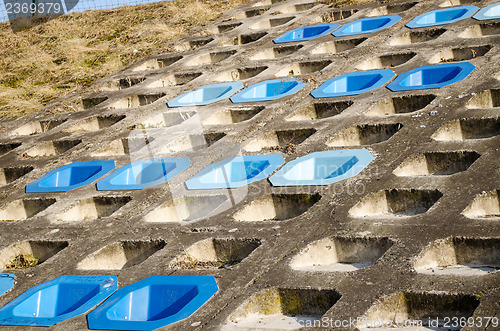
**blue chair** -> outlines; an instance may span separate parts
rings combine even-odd
[[[26,186],[26,193],[66,192],[86,185],[92,183],[114,169],[115,165],[114,161],[110,160],[111,161],[90,161],[74,162],[64,166],[60,167],[49,172]]]
[[[203,169],[198,173],[186,181],[186,185],[188,189],[207,189],[230,188],[237,188],[264,179],[285,162],[281,155],[273,154],[269,155],[256,155],[238,156],[226,159],[208,166]]]
[[[283,43],[294,42],[305,41],[317,38],[331,33],[340,26],[338,23],[331,23],[327,24],[320,24],[301,27],[287,32],[272,41],[275,43]]]
[[[103,301],[117,289],[117,280],[116,276],[62,276],[34,287],[28,290],[12,301],[0,309],[0,325],[23,326],[51,326],[61,322],[85,313]]]
[[[315,98],[324,98],[331,97],[348,96],[361,94],[383,86],[395,75],[393,71],[388,69],[379,70],[363,71],[344,74],[326,81],[310,93]]]
[[[340,37],[371,33],[377,32],[387,28],[393,25],[401,20],[401,16],[397,15],[389,15],[387,16],[383,16],[367,18],[359,19],[355,21],[349,23],[343,26],[332,33],[336,37]]]
[[[474,19],[479,20],[485,20],[496,19],[500,18],[500,2],[496,3],[483,8],[476,13],[473,17]]]
[[[13,287],[15,275],[13,274],[4,273],[0,273],[0,296],[2,295]]]
[[[195,90],[190,91],[180,95],[177,97],[167,102],[168,107],[176,107],[199,106],[211,104],[220,101],[229,97],[235,93],[242,88],[243,88],[243,84],[240,82],[230,82],[228,83],[222,83],[202,86]]]
[[[392,91],[400,91],[415,90],[439,88],[455,83],[464,79],[475,69],[474,65],[467,62],[461,63],[452,63],[432,65],[419,67],[401,74],[392,82],[386,87]]]
[[[298,79],[293,78],[291,79],[283,79],[267,80],[250,86],[244,89],[229,99],[234,103],[255,102],[276,100],[277,99],[294,94],[308,84]]]
[[[269,180],[273,186],[294,186],[317,185],[327,185],[355,176],[369,164],[374,158],[370,152],[366,149],[354,149],[350,150],[335,150],[311,153],[287,163],[282,168],[269,178]]]
[[[473,5],[469,5],[467,6],[462,6],[440,9],[428,12],[420,15],[411,20],[406,26],[411,29],[418,28],[434,26],[450,24],[467,18],[473,15],[479,8]]]
[[[138,161],[132,163],[124,166],[118,169],[97,183],[97,190],[103,191],[106,190],[139,190],[153,186],[162,183],[166,182],[190,166],[189,157],[182,157],[180,158],[174,158],[154,159]]]
[[[174,323],[189,317],[210,299],[219,290],[214,276],[181,275],[183,276],[152,276],[120,289],[106,301],[87,316],[89,329],[112,330],[154,330]]]

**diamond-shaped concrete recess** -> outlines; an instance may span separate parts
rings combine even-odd
[[[231,239],[209,238],[196,243],[185,249],[185,251],[174,259],[169,265],[171,268],[194,269],[216,268],[232,266],[240,263],[258,247],[262,244],[259,239]]]
[[[389,41],[389,45],[396,46],[406,46],[411,44],[427,42],[432,41],[438,38],[448,30],[441,28],[436,28],[434,29],[427,29],[420,31],[413,31],[405,32],[393,38]]]
[[[170,74],[161,78],[156,80],[148,85],[148,87],[153,88],[159,88],[180,85],[185,85],[203,74],[200,72],[184,72],[178,73]]]
[[[215,34],[220,33],[224,33],[232,30],[236,28],[242,24],[241,22],[229,22],[227,23],[221,24],[216,26],[216,27],[210,29],[209,31]]]
[[[103,146],[91,154],[94,156],[104,156],[127,155],[132,154],[140,150],[148,144],[153,138],[123,138],[114,140]]]
[[[410,2],[406,3],[400,3],[390,4],[376,8],[369,12],[367,16],[371,17],[376,16],[380,16],[394,14],[406,11],[414,7],[417,3],[418,2]]]
[[[319,194],[273,194],[257,198],[246,205],[234,214],[234,219],[238,221],[252,222],[259,221],[282,221],[294,218],[301,215],[306,212],[316,203],[322,198]]]
[[[340,101],[336,102],[316,102],[298,109],[298,110],[289,115],[286,119],[288,121],[304,121],[328,118],[337,115],[341,113],[348,108],[353,105],[353,101]]]
[[[402,124],[398,123],[391,124],[376,124],[374,125],[370,124],[350,127],[339,132],[333,135],[334,136],[326,141],[326,146],[352,146],[369,145],[383,142],[389,139],[394,135],[402,128]]]
[[[474,118],[470,117],[451,121],[445,124],[432,135],[432,138],[438,141],[453,141],[474,140],[491,138],[500,135],[500,118],[497,117],[493,118],[482,117],[484,118]]]
[[[328,23],[349,18],[349,17],[358,12],[358,10],[356,9],[338,10],[340,9],[333,9],[328,11],[327,11],[323,14],[317,19],[317,23]],[[378,16],[380,15],[376,15],[374,16]]]
[[[9,184],[13,182],[30,172],[34,169],[32,166],[22,166],[20,167],[15,167],[1,168],[0,171],[0,185],[5,185]]]
[[[492,89],[490,90],[486,90],[476,94],[469,100],[467,104],[467,108],[471,109],[492,108],[496,107],[500,107],[500,89]]]
[[[266,29],[276,27],[287,23],[295,18],[294,16],[284,16],[286,17],[273,18],[268,20],[264,20],[257,23],[249,27],[249,29],[253,29],[255,30],[262,29]]]
[[[209,37],[197,37],[187,38],[191,40],[188,40],[184,42],[180,42],[175,45],[174,44],[174,49],[180,52],[185,51],[193,50],[200,47],[204,46],[208,44],[214,40],[213,37],[207,36]]]
[[[369,70],[390,68],[402,65],[409,61],[417,54],[413,52],[404,53],[389,54],[367,59],[355,67],[360,70]]]
[[[164,96],[165,96],[165,93],[157,93],[153,94],[135,95],[120,100],[113,103],[110,106],[111,109],[130,108],[145,106],[153,103]]]
[[[19,269],[41,264],[65,248],[70,244],[66,241],[30,241],[32,240],[15,243],[5,248],[0,251],[0,268],[5,269]],[[26,259],[27,260],[32,259],[30,264],[15,260]]]
[[[134,130],[139,130],[130,134],[132,137],[127,140],[136,139],[142,139],[135,137],[138,135],[143,135],[148,131],[142,131],[144,130],[156,128],[163,128],[172,127],[183,123],[188,120],[192,118],[196,118],[197,112],[195,111],[185,111],[181,110],[175,111],[163,112],[159,114],[153,116],[149,116],[141,119],[141,121],[128,127],[129,129]],[[153,141],[155,137],[148,137],[149,142]],[[146,139],[143,137],[141,138]]]
[[[430,94],[425,95],[411,95],[399,97],[390,98],[386,98],[381,100],[377,102],[366,110],[365,114],[369,116],[380,116],[401,114],[405,114],[410,113],[421,110],[428,106],[432,104],[436,97],[437,96]]]
[[[0,144],[0,156],[4,154],[6,154],[20,146],[21,146],[21,143],[7,143],[3,144]]]
[[[465,216],[469,218],[500,218],[500,190],[491,190],[493,191],[484,192],[477,195],[462,213]]]
[[[268,150],[280,150],[287,153],[286,148],[294,148],[295,146],[300,144],[316,132],[316,129],[295,129],[297,130],[275,131],[267,132],[256,138],[252,140],[244,146],[244,150],[254,152],[267,149]]]
[[[425,213],[444,195],[439,190],[411,190],[393,189],[391,190],[383,190],[375,193],[371,193],[366,196],[349,211],[350,215],[354,217],[405,217],[414,216]]]
[[[166,243],[161,240],[152,240],[150,241],[122,241],[113,243],[106,246],[91,254],[77,264],[77,268],[83,270],[121,270],[139,264],[147,259],[157,251],[165,247]]]
[[[325,60],[323,61],[318,61],[300,62],[295,64],[289,65],[278,71],[274,76],[280,77],[284,77],[292,75],[302,75],[313,74],[320,71],[332,63],[330,60]]]
[[[500,33],[500,23],[496,22],[492,22],[494,23],[484,23],[467,27],[467,28],[460,33],[459,32],[459,37],[470,39],[468,38],[476,38],[486,36],[496,35]]]
[[[429,321],[437,321],[437,326],[441,328],[446,327],[445,316],[454,316],[465,320],[472,316],[479,304],[479,300],[474,295],[460,294],[453,294],[426,292],[399,292],[384,297],[369,309],[363,317],[365,321],[360,325],[363,329],[367,329],[375,325],[373,321],[390,326],[395,326],[401,321],[409,321],[414,320],[423,321],[422,326],[429,327],[434,326]]]
[[[221,46],[243,45],[255,42],[267,35],[267,32],[257,32],[253,33],[243,34],[237,37],[235,37],[226,41],[221,44]]]
[[[290,265],[292,269],[303,271],[340,272],[354,271],[359,269],[368,267],[376,263],[379,258],[394,244],[387,238],[366,238],[334,237],[322,239],[312,243],[300,252],[291,260]]]
[[[101,89],[101,90],[108,91],[115,91],[124,89],[129,88],[138,84],[142,83],[146,78],[144,77],[124,77],[126,78],[122,78],[105,83]]]
[[[450,62],[459,61],[470,60],[487,54],[492,47],[491,45],[482,45],[484,46],[470,47],[452,48],[444,50],[439,52],[435,55],[428,61],[431,63]]]
[[[77,108],[89,109],[102,103],[107,100],[108,100],[108,97],[104,96],[105,97],[92,97],[82,98],[80,102],[81,102],[81,106],[80,104],[76,105],[79,107]],[[73,111],[79,110],[81,109],[73,109]]]
[[[90,221],[95,220],[112,215],[115,212],[130,201],[131,201],[131,197],[126,196],[124,197],[95,197],[81,200],[57,216],[57,221],[67,221],[71,222],[86,221]]]
[[[278,46],[264,50],[265,51],[258,52],[253,55],[252,55],[248,58],[255,61],[262,60],[266,60],[285,57],[290,55],[296,52],[301,49],[304,45],[288,45],[286,46]]]
[[[243,12],[238,13],[235,17],[236,18],[242,19],[245,18],[249,18],[262,15],[263,14],[272,7],[268,5],[263,4],[258,7],[259,8],[254,8],[247,10]]]
[[[467,170],[480,156],[478,153],[469,151],[459,151],[457,152],[429,152],[421,154],[412,155],[406,159],[394,170],[394,174],[401,176],[427,176],[432,175],[436,176],[445,175],[452,175]]]
[[[174,200],[170,200],[164,203],[145,215],[144,220],[145,222],[154,223],[183,223],[196,220],[201,219],[209,215],[223,204],[229,198],[224,195],[211,195],[189,196],[185,196],[179,199]]]
[[[65,131],[70,132],[91,131],[95,131],[107,128],[117,123],[122,120],[127,116],[123,115],[110,115],[108,116],[99,116],[91,117],[69,126]]]
[[[212,116],[203,121],[203,125],[220,125],[236,123],[246,121],[252,118],[261,112],[265,107],[263,106],[234,106],[219,111]]]
[[[272,329],[285,325],[287,329],[295,329],[300,328],[305,321],[313,322],[318,320],[339,300],[341,296],[337,291],[323,289],[319,290],[313,289],[291,288],[273,288],[256,293],[242,305],[231,315],[222,330],[240,329],[251,329],[261,327]]]
[[[286,7],[281,10],[284,13],[292,13],[299,12],[311,9],[312,8],[318,4],[315,2],[305,2],[303,3],[302,3]]]
[[[24,220],[28,218],[32,217],[48,208],[48,207],[56,202],[56,199],[50,198],[37,198],[33,199],[20,199],[9,202],[0,207],[0,222],[14,222]]]
[[[19,136],[37,134],[41,133],[46,132],[58,126],[66,121],[64,118],[60,120],[51,120],[37,121],[25,124],[11,132],[12,135],[21,135]]]
[[[132,71],[139,71],[152,70],[159,69],[170,66],[172,64],[182,59],[182,56],[173,56],[165,55],[167,56],[162,56],[152,59],[147,60],[137,65],[132,68]]]
[[[230,51],[213,52],[201,55],[198,56],[185,63],[185,65],[191,67],[191,66],[195,66],[213,64],[217,63],[226,59],[230,57],[236,53],[235,49]]]
[[[249,67],[236,69],[227,71],[215,77],[213,81],[220,82],[226,82],[243,80],[251,78],[259,74],[269,67],[263,66],[258,67]]]
[[[158,137],[152,147],[155,151],[161,155],[167,155],[173,153],[193,151],[201,150],[212,145],[225,136],[225,133],[221,132],[212,132],[214,133],[198,134],[190,134],[181,136],[177,138],[169,139],[165,141],[161,141],[164,138]]]
[[[331,54],[344,52],[353,49],[360,44],[368,38],[351,38],[349,39],[341,39],[333,41],[329,41],[321,44],[313,49],[310,54]]]
[[[500,270],[500,238],[471,238],[455,237],[435,241],[423,250],[414,262],[414,267],[417,272],[438,276],[441,275],[480,276]]]
[[[27,150],[22,156],[28,158],[35,158],[56,156],[64,153],[69,150],[78,145],[83,141],[78,139],[76,140],[61,140],[49,142],[42,143]]]

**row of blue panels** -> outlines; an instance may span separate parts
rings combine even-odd
[[[59,277],[29,289],[25,292],[0,309],[0,325],[21,326],[51,326],[64,321],[86,313],[99,306],[87,315],[89,329],[120,330],[154,330],[174,323],[189,317],[219,291],[214,276],[179,275],[175,276],[152,276],[117,290],[118,286],[116,276],[87,275],[68,275]],[[14,275],[0,273],[0,296],[12,288],[14,283]]]
[[[229,98],[234,103],[257,102],[274,100],[297,93],[308,84],[296,78],[268,80],[249,86],[237,93],[243,86],[242,82],[221,83],[201,86],[197,89],[185,93],[171,100],[167,103],[169,107],[177,107],[200,106],[211,104]],[[450,63],[422,66],[403,73],[386,86],[392,91],[400,91],[430,89],[440,88],[463,80],[475,69],[474,65],[468,62]],[[358,95],[381,87],[388,83],[396,74],[390,69],[382,69],[347,73],[328,80],[310,93],[315,98],[336,97]]]
[[[351,149],[316,152],[303,156],[287,163],[268,180],[274,186],[328,185],[356,175],[374,159],[372,155],[367,149]],[[267,155],[252,155],[232,157],[212,164],[206,167],[185,182],[187,189],[209,189],[238,188],[266,178],[285,163],[283,157],[277,153]],[[176,158],[152,159],[133,162],[118,169],[98,182],[96,186],[98,190],[139,190],[166,182],[190,166],[189,157],[178,157]],[[84,161],[72,163],[53,170],[26,186],[26,193],[65,192],[92,183],[113,170],[115,165],[113,160],[104,161]]]
[[[402,19],[400,15],[389,15],[359,19],[342,26],[337,23],[320,24],[301,27],[287,32],[272,41],[275,43],[281,43],[298,42],[311,40],[331,33],[334,37],[341,37],[372,33],[391,27],[396,23]],[[472,4],[467,6],[460,6],[436,10],[419,15],[409,22],[406,26],[411,29],[451,24],[470,17],[480,9]],[[500,18],[500,3],[496,3],[480,10],[473,18],[480,20],[486,20]]]
[[[258,83],[244,89],[235,95],[231,96],[243,88],[243,84],[239,82],[206,85],[178,96],[167,103],[169,107],[201,106],[213,103],[228,98],[234,103],[254,102],[275,100],[295,93],[308,84],[296,79],[276,79]],[[314,39],[330,33],[337,37],[371,33],[390,27],[401,19],[399,15],[384,16],[360,19],[347,24],[341,27],[338,23],[321,24],[301,27],[288,32],[273,40],[276,43],[298,42]],[[441,64],[416,68],[400,75],[397,80],[387,86],[391,91],[400,91],[439,88],[464,79],[473,69],[473,65],[451,64]],[[327,93],[312,93],[313,97],[330,97],[356,95],[383,86],[395,75],[389,70],[382,71],[377,70],[369,72],[348,73],[324,82],[331,87],[322,86],[324,91],[331,91]],[[472,5],[440,9],[419,15],[406,25],[411,28],[415,28],[449,24],[472,16],[479,8]],[[474,17],[479,20],[500,18],[500,2],[481,9]]]

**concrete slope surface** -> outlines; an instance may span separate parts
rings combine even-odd
[[[500,19],[479,20],[469,17],[444,24],[412,29],[404,26],[415,17],[434,10],[469,5],[469,1],[390,1],[340,7],[314,0],[258,0],[224,13],[214,25],[194,29],[190,35],[171,43],[176,52],[155,55],[96,82],[94,94],[72,95],[54,102],[52,109],[5,122],[0,137],[0,266],[17,277],[13,288],[0,297],[1,307],[32,287],[62,275],[117,275],[119,288],[156,275],[214,275],[219,291],[191,316],[164,328],[174,330],[297,329],[308,326],[326,329],[380,328],[498,330],[500,313],[500,117]],[[112,160],[116,169],[146,159],[169,160],[140,163],[124,168],[109,181],[120,190],[96,190],[97,180],[85,185],[100,169],[67,167],[40,182],[36,193],[26,193],[24,187],[50,171],[74,162]],[[340,27],[363,18],[397,15],[402,19],[387,21],[378,19],[350,24],[348,37],[322,33],[321,24],[338,23]],[[50,327],[55,330],[87,330],[85,314]],[[320,99],[310,93],[332,78],[362,71],[366,74],[345,75],[324,88]],[[288,36],[286,42],[274,43],[273,39],[303,26],[316,26]],[[185,106],[167,107],[167,102],[185,93]],[[279,183],[294,183],[273,186],[268,178],[281,169]],[[184,183],[195,175],[200,185],[191,190]],[[286,166],[289,162],[316,152],[344,150],[350,152],[318,153]],[[479,9],[494,4],[495,0],[473,1]],[[61,193],[56,188],[44,194],[43,187],[73,187]],[[243,102],[231,103],[230,96],[243,94]],[[188,158],[180,168],[170,158]],[[392,91],[385,86],[393,80],[401,87]],[[355,155],[360,151],[371,154],[366,161]],[[445,22],[447,18],[439,16],[432,21]],[[396,77],[420,67],[400,79]]]

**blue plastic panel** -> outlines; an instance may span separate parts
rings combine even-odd
[[[436,10],[422,14],[416,17],[407,24],[405,25],[409,28],[417,28],[442,25],[453,23],[467,18],[473,15],[479,8],[473,5],[469,5],[467,6],[463,6],[453,7],[441,9]]]
[[[0,273],[0,296],[2,295],[13,287],[15,275],[13,274],[4,273]]]
[[[173,158],[154,159],[138,161],[124,166],[118,169],[97,183],[97,190],[138,190],[150,187],[162,183],[166,182],[187,168],[190,164],[188,156],[187,157]]]
[[[355,176],[373,160],[372,154],[366,149],[352,149],[348,150],[338,150],[318,152],[312,153],[299,158],[288,163],[272,176],[269,179],[273,186],[294,186],[317,185],[327,185]]]
[[[114,169],[115,165],[113,160],[107,161],[90,161],[74,162],[51,171],[26,186],[26,193],[55,192],[65,192],[90,184]]]
[[[392,91],[398,91],[415,90],[439,88],[455,83],[464,79],[475,69],[475,66],[467,62],[455,63],[431,65],[419,67],[399,75],[396,79],[386,87]]]
[[[62,276],[34,287],[25,292],[15,299],[0,309],[0,325],[46,326],[50,326],[85,313],[103,301],[117,289],[117,280],[116,276],[85,276]]]
[[[344,25],[336,31],[332,33],[335,37],[349,36],[376,32],[387,28],[393,25],[401,20],[401,16],[397,15],[389,15],[387,16],[383,16],[367,18],[360,19]]]
[[[238,156],[221,161],[207,166],[194,176],[186,181],[186,185],[188,189],[207,189],[230,188],[236,188],[264,179],[285,162],[281,155],[273,154],[269,155],[258,155]]]
[[[310,93],[315,98],[322,98],[344,96],[357,95],[383,86],[395,75],[393,71],[389,69],[385,69],[379,70],[364,71],[344,74],[326,81]]]
[[[230,82],[228,83],[222,83],[202,86],[195,90],[190,91],[180,95],[177,97],[167,102],[168,107],[176,107],[199,106],[211,104],[220,101],[229,97],[235,93],[242,88],[243,88],[243,84],[240,82]]]
[[[484,20],[495,19],[500,18],[500,2],[496,3],[483,8],[473,16],[474,19],[479,20]]]
[[[275,100],[283,97],[291,95],[297,92],[307,85],[307,84],[298,79],[292,78],[294,79],[283,79],[267,80],[250,86],[244,89],[229,99],[234,103],[254,102]]]
[[[189,317],[214,295],[219,290],[214,276],[181,275],[183,276],[153,276],[120,289],[112,296],[87,316],[90,329],[119,330],[154,330],[174,323]]]
[[[320,37],[328,34],[332,32],[340,26],[338,23],[331,23],[327,24],[322,24],[306,26],[295,29],[287,32],[272,41],[275,43],[283,43],[294,42],[305,41]]]

